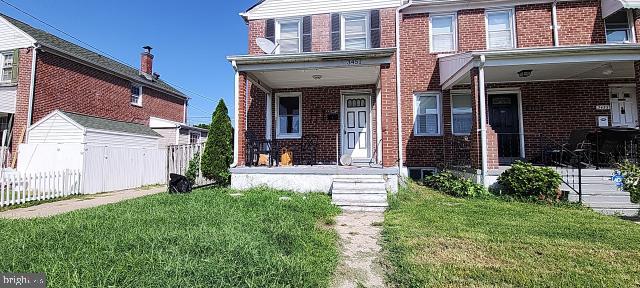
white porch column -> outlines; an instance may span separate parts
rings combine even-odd
[[[486,97],[485,76],[484,65],[486,60],[484,55],[482,55],[480,60],[478,80],[479,99],[480,121],[481,147],[481,173],[482,183],[486,186],[486,181],[488,166],[488,156],[487,133],[487,126]]]
[[[378,158],[376,159],[377,163],[381,164],[382,162],[383,151],[382,146],[382,140],[381,142],[382,136],[382,112],[381,108],[382,104],[381,99],[381,91],[380,84],[378,84],[378,88],[376,90],[376,144],[375,142],[377,154],[376,157]]]
[[[266,113],[265,117],[266,119],[265,132],[265,136],[267,140],[271,140],[272,138],[272,93],[266,93],[266,109],[265,113]]]

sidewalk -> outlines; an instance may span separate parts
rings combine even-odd
[[[18,208],[0,212],[0,219],[27,219],[44,217],[48,217],[77,210],[95,207],[120,202],[126,200],[142,197],[159,193],[166,192],[167,190],[166,186],[161,186],[145,189],[143,188],[119,191],[90,195],[85,195],[86,197],[81,198],[64,200],[42,204],[34,206],[22,208]]]

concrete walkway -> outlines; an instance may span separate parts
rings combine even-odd
[[[18,208],[0,212],[0,218],[9,219],[27,219],[44,217],[48,217],[72,211],[100,206],[119,202],[127,200],[160,193],[168,191],[166,186],[157,186],[159,187],[134,189],[90,195],[86,195],[80,198],[57,201],[23,208]]]
[[[384,272],[381,262],[381,248],[380,244],[382,227],[385,215],[381,212],[345,212],[336,218],[336,229],[340,237],[341,249],[341,262],[337,269],[333,287],[348,288],[369,287],[367,288],[380,287],[385,287],[384,276]]]

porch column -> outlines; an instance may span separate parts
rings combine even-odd
[[[237,72],[236,79],[236,93],[237,97],[236,101],[235,130],[236,134],[234,152],[236,159],[236,163],[239,168],[245,166],[245,151],[246,149],[245,144],[246,121],[247,87],[247,76],[245,72]]]
[[[634,69],[635,73],[634,80],[636,92],[636,98],[637,100],[639,96],[640,98],[640,61],[634,61]],[[637,101],[637,104],[639,108],[639,112],[640,110],[640,101]]]
[[[482,68],[474,68],[470,70],[472,102],[472,126],[470,154],[471,158],[471,167],[481,171],[481,179],[483,182],[489,170],[497,169],[499,165],[498,156],[498,139],[497,135],[490,125],[487,115],[488,105],[488,97],[486,97],[486,89],[484,81],[484,72]],[[481,99],[484,99],[484,103],[481,103]],[[482,121],[485,124],[483,129]]]

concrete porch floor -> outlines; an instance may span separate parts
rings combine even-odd
[[[293,166],[268,167],[264,166],[252,167],[239,167],[230,169],[231,174],[287,174],[310,175],[398,175],[398,167],[390,167],[386,168],[380,167],[373,167],[365,166],[367,167],[348,166],[326,165],[316,165],[312,166],[308,165],[299,165]]]

